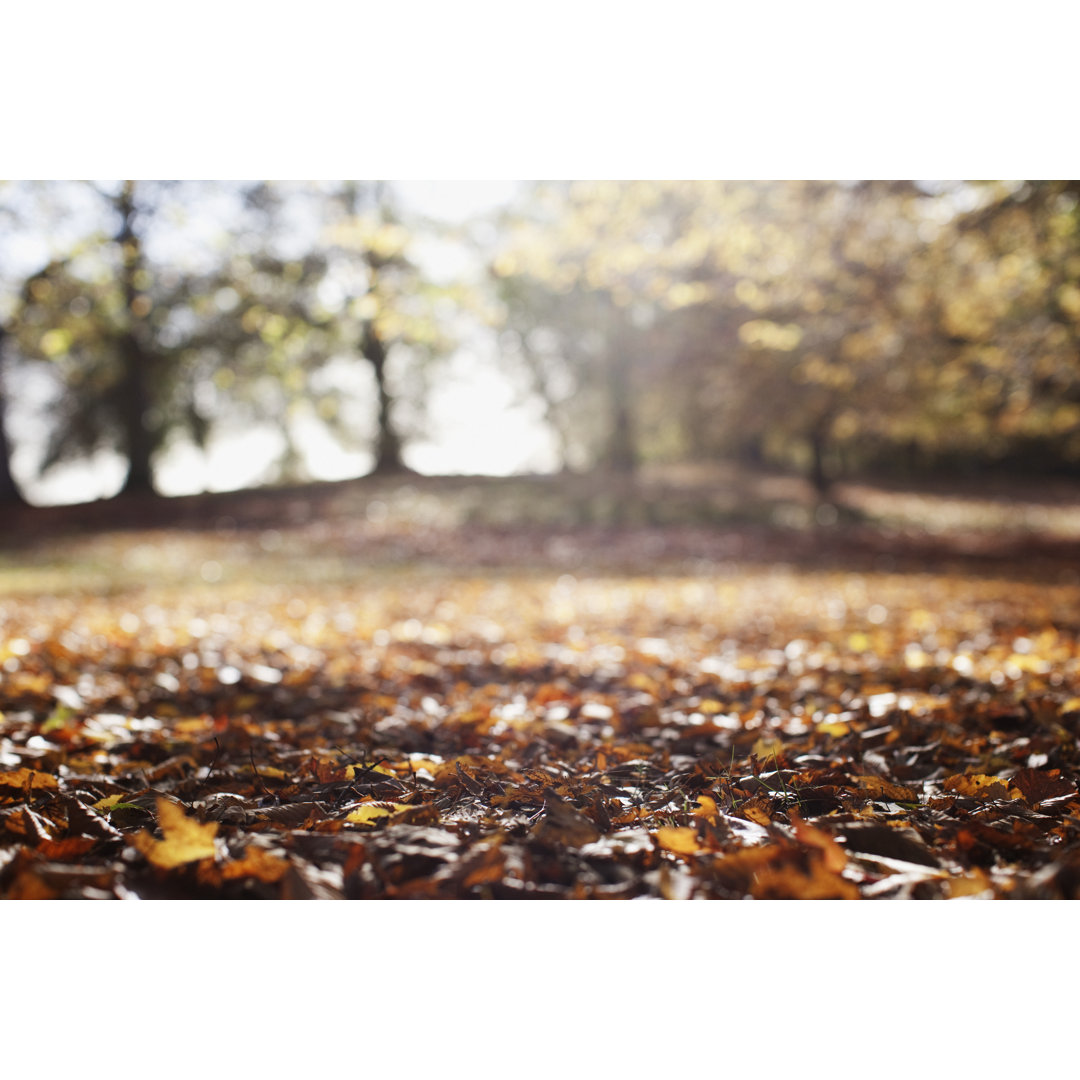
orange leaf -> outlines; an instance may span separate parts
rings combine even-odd
[[[699,795],[697,799],[698,805],[692,812],[695,816],[703,819],[713,826],[718,825],[718,808],[715,799],[708,795]]]
[[[874,798],[885,799],[896,802],[919,802],[918,793],[908,787],[896,784],[876,776],[855,776],[854,778],[862,791]]]
[[[827,869],[822,863],[814,861],[810,865],[808,874],[794,865],[767,867],[756,874],[751,886],[751,895],[758,899],[859,899],[859,891],[855,885],[838,874]]]
[[[999,777],[983,774],[976,774],[964,775],[958,774],[945,778],[943,786],[946,792],[974,798],[987,799],[1005,799],[1010,798],[1007,788],[1007,781]]]
[[[680,854],[694,854],[700,850],[696,832],[693,828],[685,827],[662,827],[657,830],[655,835],[658,843],[664,849]]]
[[[768,800],[759,796],[745,802],[739,808],[739,812],[747,819],[757,824],[764,826],[770,825],[772,820],[769,808]]]
[[[794,821],[795,836],[802,843],[820,849],[824,855],[824,867],[831,872],[839,872],[847,865],[847,855],[844,849],[830,834],[807,823],[796,817]]]
[[[237,879],[251,877],[265,883],[275,883],[290,869],[288,861],[270,853],[254,844],[250,844],[246,847],[243,858],[229,861],[222,867],[221,876],[223,880]]]

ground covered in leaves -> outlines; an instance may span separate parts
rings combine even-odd
[[[871,543],[851,532],[668,528],[529,530],[389,528],[382,513],[358,522],[184,532],[162,529],[99,534],[8,552],[0,565],[0,890],[2,898],[1074,898],[1080,889],[1080,585],[1068,551],[994,562],[950,550],[934,561],[917,545]]]

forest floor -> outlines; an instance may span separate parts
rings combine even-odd
[[[718,898],[1077,897],[1080,886],[1080,489],[1066,485],[917,490],[851,484],[823,505],[797,479],[762,474],[684,473],[629,482],[591,478],[380,478],[283,490],[31,510],[15,517],[0,545],[0,898],[337,898]]]

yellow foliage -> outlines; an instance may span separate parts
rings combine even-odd
[[[42,335],[40,343],[41,350],[48,358],[54,358],[66,354],[70,348],[72,341],[72,336],[69,331],[62,329],[52,329]]]

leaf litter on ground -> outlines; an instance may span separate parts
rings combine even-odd
[[[9,590],[0,605],[0,896],[7,898],[858,898],[1075,897],[1080,889],[1080,586],[1069,559],[1052,552],[1031,563],[893,547],[887,552],[837,532],[777,539],[775,530],[479,530],[412,530],[393,538],[327,525],[263,534],[156,531],[97,535],[92,587],[67,568]]]

